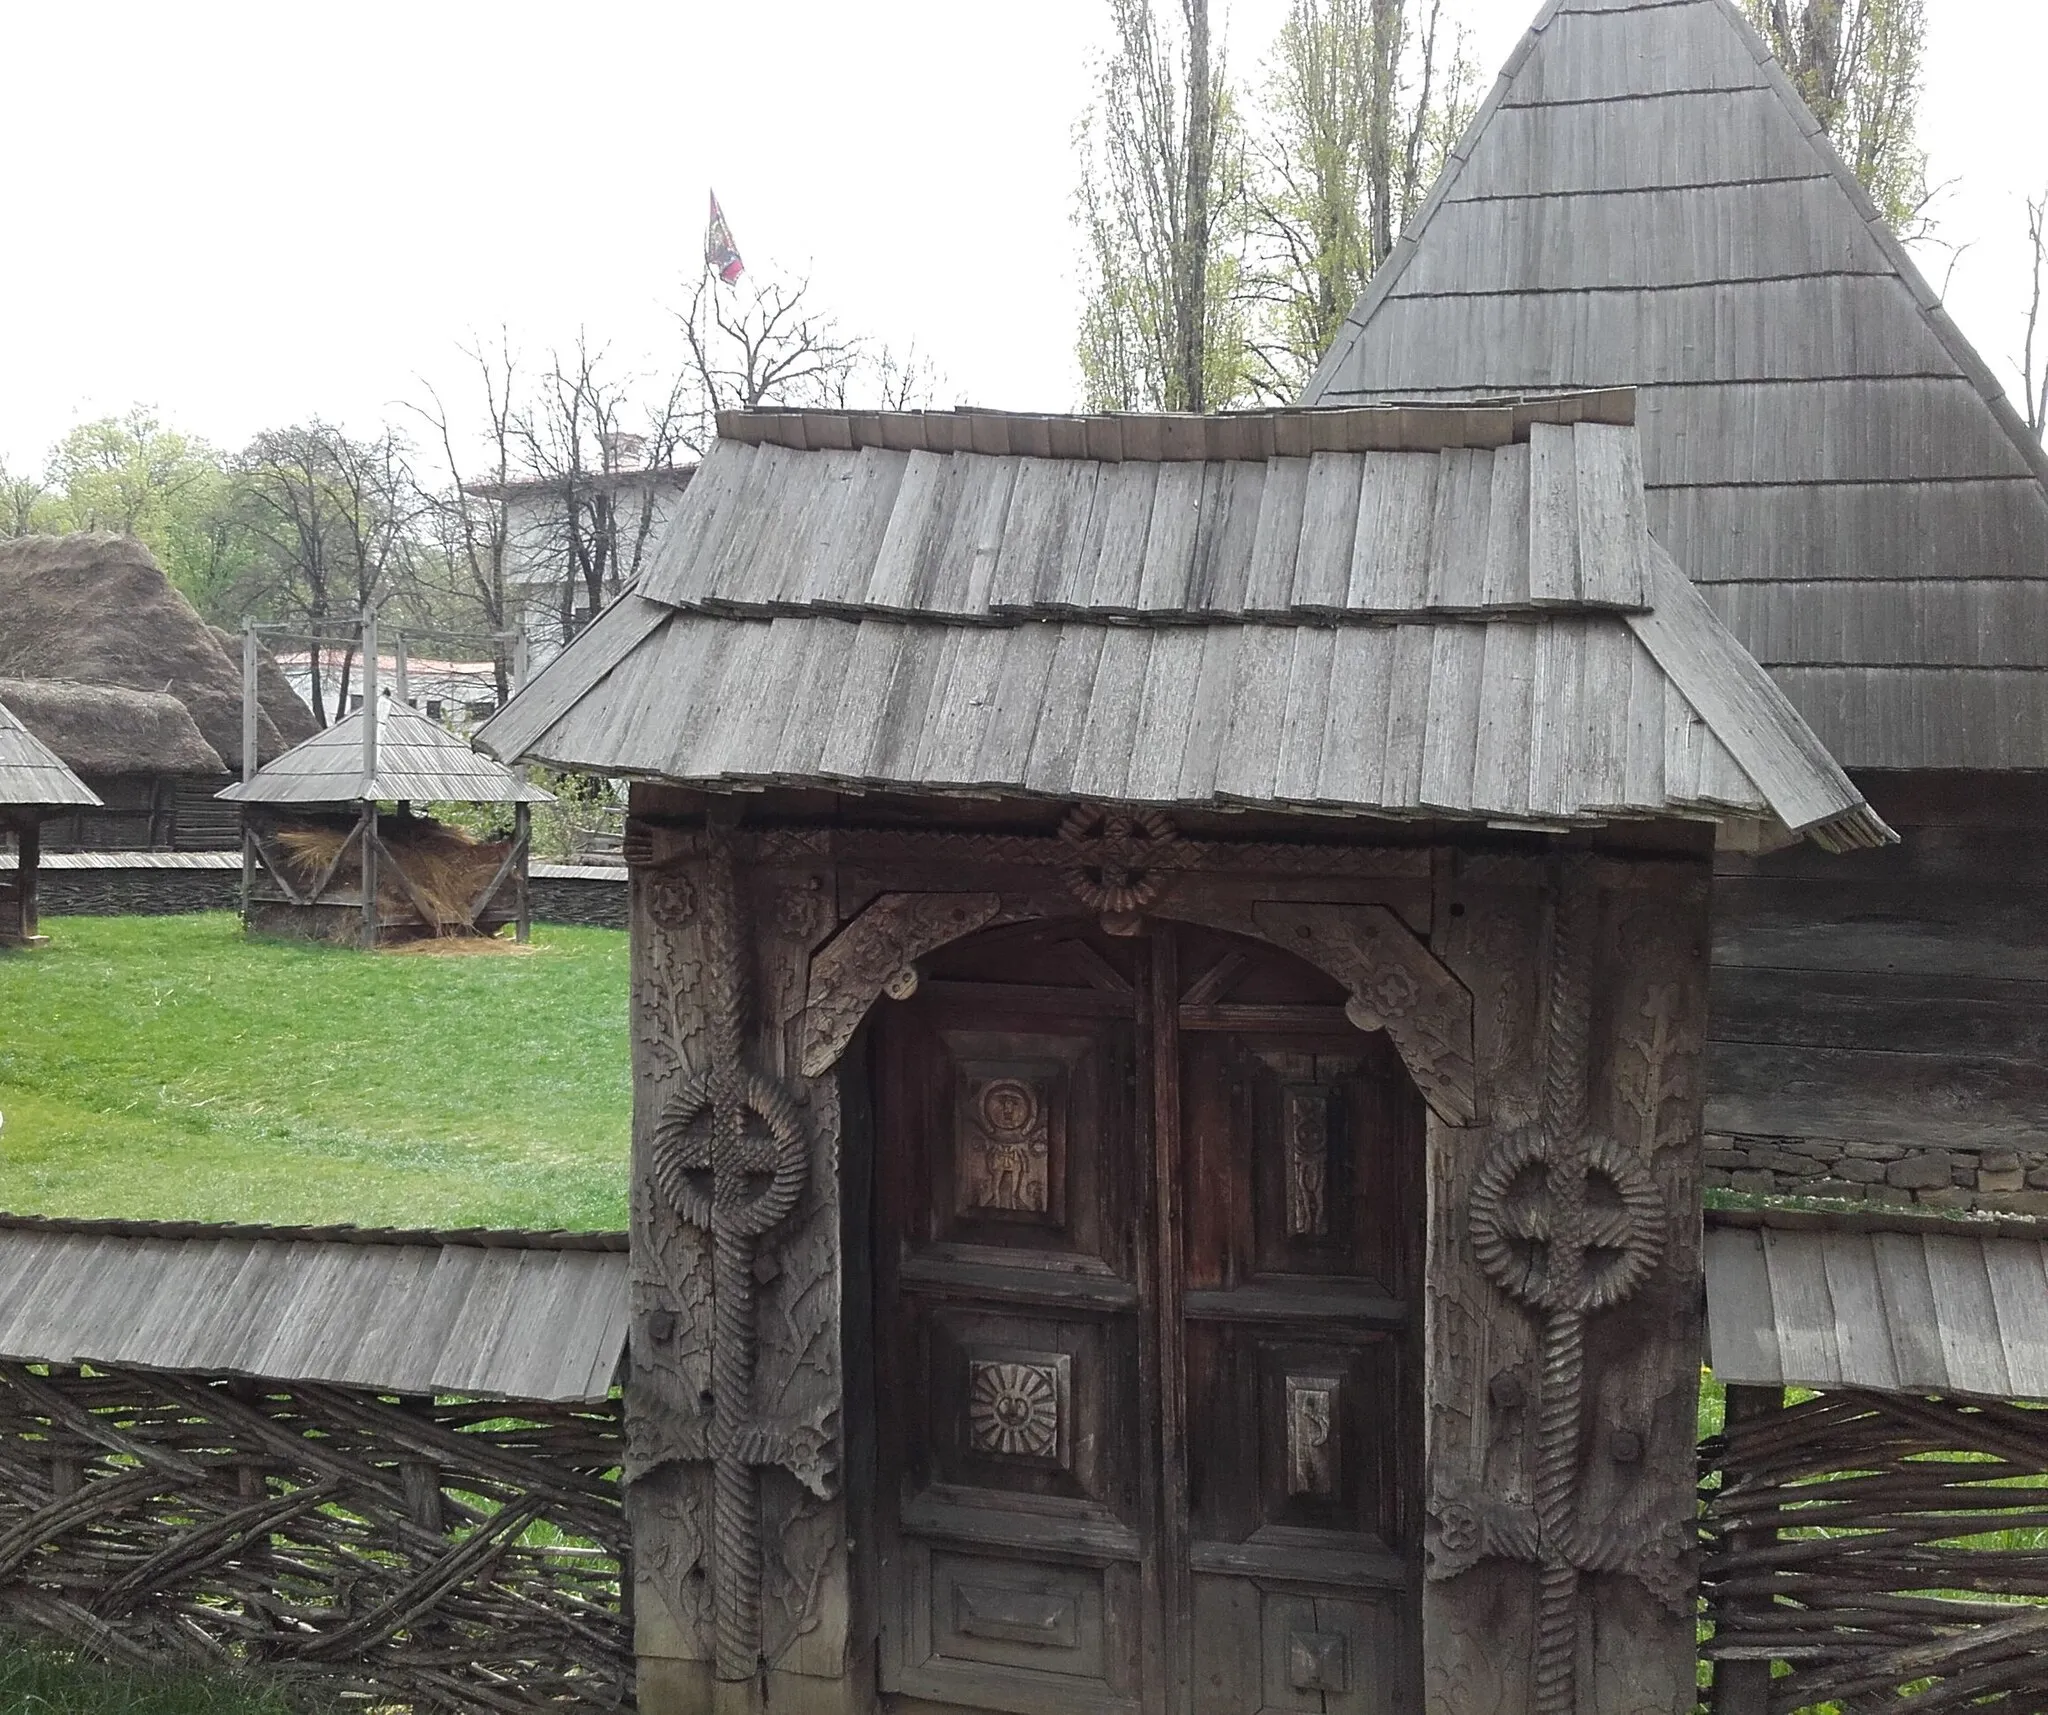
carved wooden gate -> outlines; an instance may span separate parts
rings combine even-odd
[[[1424,1107],[1384,1033],[1365,1034],[1346,1017],[1344,986],[1265,944],[1157,920],[1131,939],[1071,919],[991,930],[934,955],[914,1001],[887,1010],[876,1033],[883,1688],[956,1706],[1033,1712],[1191,1709],[1198,1715],[1278,1710],[1380,1715],[1417,1708],[1421,1394],[1417,1324]]]

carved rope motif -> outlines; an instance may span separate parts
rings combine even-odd
[[[1468,1219],[1478,1264],[1502,1291],[1537,1313],[1542,1333],[1532,1517],[1472,1497],[1438,1496],[1432,1507],[1439,1532],[1431,1577],[1452,1577],[1491,1553],[1535,1563],[1538,1585],[1532,1708],[1535,1715],[1570,1715],[1575,1706],[1580,1574],[1625,1564],[1663,1597],[1670,1587],[1664,1537],[1653,1532],[1618,1557],[1612,1531],[1586,1532],[1580,1517],[1578,1470],[1585,1390],[1585,1331],[1590,1315],[1632,1297],[1662,1259],[1666,1223],[1663,1196],[1635,1152],[1588,1128],[1592,979],[1598,924],[1598,894],[1588,869],[1580,865],[1568,872],[1557,906],[1540,1122],[1496,1139],[1475,1178]],[[1588,1195],[1595,1181],[1606,1181],[1603,1197]]]
[[[713,1586],[717,1677],[728,1681],[751,1678],[760,1662],[763,1544],[758,1468],[781,1465],[823,1497],[829,1474],[813,1436],[804,1426],[757,1417],[754,1395],[758,1345],[755,1262],[758,1244],[797,1208],[808,1174],[808,1143],[793,1097],[746,1063],[743,1044],[749,947],[738,904],[730,845],[714,836],[700,888],[706,1064],[666,1101],[653,1134],[652,1175],[656,1191],[682,1221],[705,1232],[712,1252],[714,1307],[710,1411],[677,1434],[681,1452],[713,1464]]]

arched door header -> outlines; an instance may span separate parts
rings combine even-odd
[[[1155,914],[1254,935],[1328,973],[1347,989],[1346,1016],[1362,1031],[1386,1030],[1430,1109],[1447,1125],[1468,1126],[1478,1113],[1473,1076],[1471,994],[1385,906],[1262,902],[1251,907],[1250,920],[1211,918],[1169,899],[1151,908]],[[871,1006],[885,991],[904,996],[915,990],[915,961],[942,946],[990,925],[1052,913],[1009,908],[991,893],[891,893],[876,898],[811,959],[802,1029],[800,1065],[805,1076],[821,1076],[838,1061]]]

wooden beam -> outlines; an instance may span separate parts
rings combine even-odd
[[[361,838],[362,904],[362,945],[364,950],[374,950],[377,944],[379,924],[378,894],[380,881],[376,856],[382,842],[378,839],[377,804],[373,797],[363,802],[358,831]],[[370,767],[374,769],[374,739],[366,739],[366,751],[370,752]],[[373,631],[374,622],[366,619],[366,627]]]
[[[530,869],[531,806],[523,800],[515,805],[515,850],[518,858],[517,877],[517,914],[514,939],[520,944],[529,943],[531,926]]]

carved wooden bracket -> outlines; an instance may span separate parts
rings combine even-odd
[[[1335,976],[1350,991],[1345,1013],[1362,1030],[1386,1029],[1429,1107],[1449,1125],[1470,1125],[1477,1113],[1473,1060],[1472,1000],[1468,991],[1387,908],[1379,905],[1333,905],[1268,902],[1254,906],[1254,920],[1263,937]]]
[[[898,999],[908,998],[916,989],[915,959],[990,923],[1002,909],[1001,897],[992,893],[890,893],[877,897],[812,958],[802,1023],[801,1070],[806,1077],[819,1077],[838,1061],[874,1001],[885,992]]]

